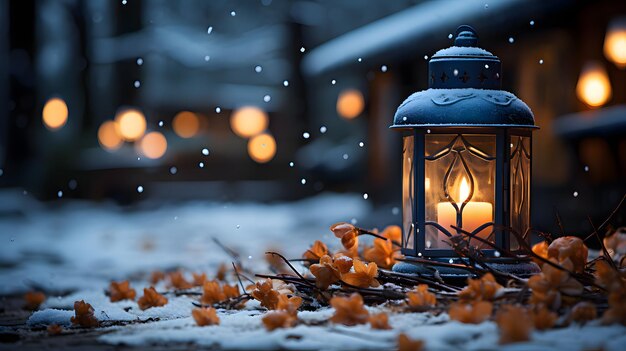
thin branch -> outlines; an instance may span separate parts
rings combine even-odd
[[[609,223],[613,218],[619,211],[626,201],[626,194],[624,194],[624,195],[617,206],[612,212],[609,216],[595,231],[596,232],[603,230]],[[590,233],[583,241],[587,241],[588,239],[594,235],[594,233]]]

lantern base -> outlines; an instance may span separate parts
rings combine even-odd
[[[393,266],[392,270],[397,273],[425,276],[434,276],[437,272],[440,277],[444,279],[453,281],[459,279],[463,281],[468,277],[475,276],[470,271],[461,268],[433,266],[418,263],[398,262]],[[526,278],[541,272],[540,267],[530,260],[509,260],[504,259],[500,260],[495,260],[485,264],[495,270],[516,275],[523,278]],[[449,259],[432,259],[435,261],[448,262]],[[459,260],[457,257],[455,260]]]

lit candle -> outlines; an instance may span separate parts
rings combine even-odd
[[[463,209],[462,216],[462,228],[466,231],[471,232],[485,223],[492,222],[492,218],[493,208],[491,203],[487,202],[468,202]],[[450,227],[453,225],[456,226],[457,213],[453,205],[449,202],[440,202],[437,207],[438,223],[452,234],[456,231]],[[469,196],[470,189],[467,180],[463,178],[460,185],[459,192],[459,201],[457,205],[460,209],[462,204]],[[476,236],[486,240],[491,232],[492,227],[488,227],[478,232]],[[447,236],[439,231],[438,238],[440,242],[439,248],[449,245],[442,241],[444,240],[449,241]],[[471,243],[476,245],[480,248],[484,248],[484,244],[474,242]]]

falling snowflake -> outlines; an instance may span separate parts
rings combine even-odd
[[[200,167],[198,168],[204,168],[204,163],[203,162],[199,162],[198,166]]]
[[[306,51],[305,47],[302,46],[300,49],[300,52],[303,53]]]
[[[326,126],[322,126],[320,127],[320,131],[322,134],[326,133],[327,129],[327,128]]]
[[[362,62],[362,58],[360,56],[357,60],[358,62]]]
[[[207,34],[211,34],[213,29],[212,25],[211,27],[210,25],[207,30]]]
[[[215,112],[217,113],[221,113],[221,109],[219,106],[215,108]]]
[[[205,149],[202,149],[202,154],[206,156],[210,155],[209,154],[209,150],[207,148],[203,148]]]
[[[387,68],[388,69],[386,65],[382,65],[381,67],[381,71],[383,72],[387,72]]]
[[[63,196],[63,191],[59,190],[57,193],[58,198],[62,198]]]
[[[137,188],[137,192],[140,193],[142,193],[144,190],[143,186],[139,185]]]
[[[514,44],[514,40],[515,41],[513,37],[509,37],[508,40],[508,42],[512,44],[513,42]]]
[[[162,120],[158,122],[158,126],[161,127],[163,127],[164,123]]]
[[[364,147],[364,142],[360,141],[362,142],[359,142],[359,147]]]
[[[542,60],[541,58],[539,61],[539,64],[543,64],[544,62],[543,58]]]
[[[208,55],[207,54],[204,58],[204,60],[208,62],[210,60],[210,56]]]
[[[75,179],[71,179],[68,183],[68,188],[69,186],[70,190],[74,190],[76,189],[78,184],[76,180]],[[1,171],[0,174],[1,176]]]
[[[343,159],[346,160],[350,157],[349,156],[347,153],[344,153],[342,156]]]
[[[240,229],[240,225],[238,225],[240,224],[236,225],[236,229]]]
[[[289,165],[290,167],[294,167],[294,162],[290,162]]]
[[[367,200],[369,196],[367,193],[364,193],[363,195],[363,199]]]
[[[398,215],[400,213],[400,209],[397,207],[393,207],[391,211],[393,215]]]
[[[0,169],[0,176],[2,176],[4,172],[3,169]]]
[[[574,197],[578,197],[579,193],[576,191],[574,191],[573,194]]]
[[[177,173],[177,167],[173,166],[171,168],[170,166],[169,172],[173,175]]]
[[[302,135],[304,139],[309,139],[310,137],[310,133],[306,132],[305,131]]]
[[[453,34],[450,33],[448,36],[448,39],[452,39],[453,38]]]
[[[536,21],[532,20],[528,23],[530,23],[530,26],[534,26],[535,22]]]
[[[304,178],[301,179],[301,184],[304,185],[306,184],[306,179]]]
[[[485,4],[484,7],[486,9],[488,9],[489,5],[487,4]]]
[[[331,79],[331,84],[334,85],[336,84],[336,80],[334,78],[332,81]]]
[[[127,4],[127,0],[122,0],[122,4],[125,5]]]
[[[499,251],[495,251],[494,254],[495,257],[498,258],[502,255],[501,254]]]
[[[137,79],[134,83],[134,87],[137,88],[139,88],[141,85],[140,81],[138,80]]]
[[[457,69],[454,69],[453,71],[453,75],[456,76],[458,76],[459,72]]]
[[[288,80],[284,80],[283,82],[283,86],[288,87],[289,85],[289,81]]]
[[[254,69],[256,73],[258,73],[262,72],[263,68],[261,67],[263,66],[257,65]]]
[[[236,16],[236,12],[235,11],[231,11],[230,14],[232,17]]]
[[[489,65],[487,64],[484,65],[485,69],[489,69]]]
[[[424,60],[428,60],[428,55],[424,55]]]
[[[143,59],[141,58],[137,58],[136,63],[137,65],[141,66],[143,63]]]
[[[589,171],[589,167],[587,166],[584,167],[585,172],[588,172]],[[0,169],[0,176],[2,174]]]
[[[357,219],[356,218],[352,218],[351,220],[351,224],[354,225],[358,224],[357,223]]]
[[[265,95],[263,98],[264,102],[266,102],[266,103],[270,102],[271,98],[271,96],[269,95]]]

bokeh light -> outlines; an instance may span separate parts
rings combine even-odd
[[[101,146],[106,150],[113,151],[118,149],[123,145],[123,141],[119,132],[117,124],[113,121],[106,121],[101,124],[98,130],[98,140]]]
[[[274,137],[267,133],[263,133],[253,137],[248,141],[248,151],[249,155],[255,162],[260,163],[266,163],[273,159],[276,153],[276,143]]]
[[[195,113],[187,111],[180,111],[174,118],[172,124],[175,133],[179,136],[183,138],[190,138],[196,136],[200,128],[200,122],[199,118]]]
[[[604,43],[604,53],[607,59],[616,64],[619,68],[626,69],[626,17],[624,17],[611,23],[607,32]]]
[[[363,96],[361,92],[355,89],[349,89],[341,92],[338,97],[336,109],[338,114],[342,117],[348,119],[353,119],[359,116],[363,112],[364,106],[364,100]]]
[[[143,136],[145,132],[146,128],[146,121],[144,116],[139,110],[133,109],[126,109],[128,110],[123,110],[118,113],[115,119],[115,121],[117,124],[119,132],[122,138],[127,141],[133,141],[137,140]]]
[[[595,62],[591,62],[586,64],[581,73],[577,84],[576,91],[578,98],[590,107],[596,107],[604,105],[611,97],[612,94],[611,87],[608,75],[605,69],[601,64]]]
[[[68,117],[68,109],[65,101],[59,98],[53,98],[48,100],[44,106],[42,113],[42,119],[44,124],[48,129],[53,130],[58,130],[66,124]]]
[[[154,131],[147,134],[141,139],[140,144],[140,150],[143,155],[151,159],[157,159],[162,157],[165,153],[167,149],[167,141],[164,135],[159,132]]]
[[[244,138],[248,138],[257,135],[267,129],[269,123],[269,119],[266,113],[259,108],[250,106],[245,106],[234,111],[234,112],[231,116],[230,122],[231,128],[235,134]]]

